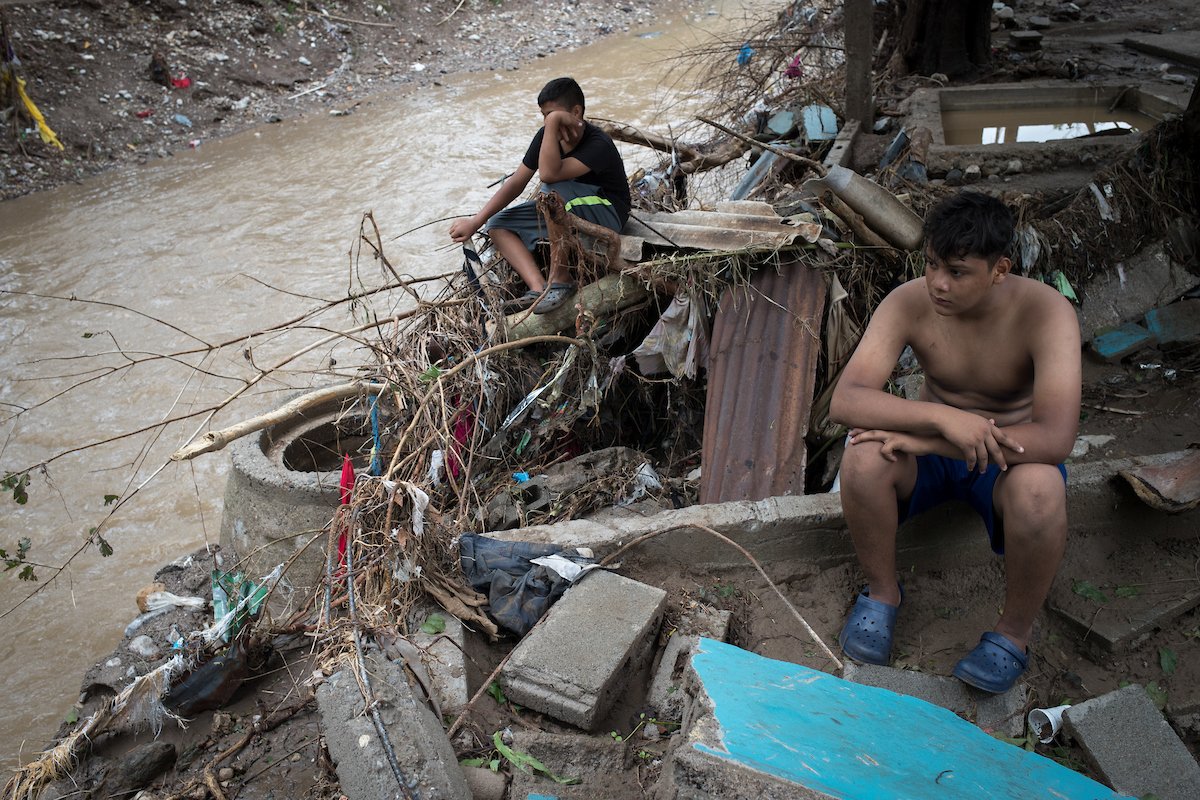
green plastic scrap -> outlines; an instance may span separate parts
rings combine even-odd
[[[1051,279],[1056,289],[1065,297],[1073,302],[1078,303],[1078,298],[1069,281],[1062,271],[1058,270],[1051,275]]]
[[[212,583],[214,620],[218,622],[226,617],[235,607],[239,609],[221,637],[228,643],[244,626],[249,619],[257,615],[269,592],[268,586],[258,586],[240,573],[224,573],[214,570],[212,574]]]

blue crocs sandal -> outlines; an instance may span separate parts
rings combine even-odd
[[[1027,652],[1021,652],[1013,642],[1001,634],[989,631],[982,634],[979,644],[957,664],[953,671],[953,675],[969,685],[983,691],[995,694],[1006,692],[1026,670],[1028,662]]]
[[[870,598],[866,588],[859,595],[839,636],[838,642],[847,656],[857,662],[885,666],[889,663],[895,624],[899,606],[893,606]],[[903,601],[903,592],[901,588],[901,604]]]

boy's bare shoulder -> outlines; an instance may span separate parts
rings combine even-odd
[[[1034,324],[1044,332],[1047,327],[1054,329],[1078,329],[1078,321],[1074,308],[1070,301],[1055,288],[1040,281],[1020,276],[1010,276],[1009,279],[1018,282],[1021,313],[1023,321]]]

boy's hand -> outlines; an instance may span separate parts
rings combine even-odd
[[[584,128],[583,120],[564,110],[556,110],[547,115],[544,120],[547,135],[552,135],[556,137],[563,152],[570,152],[581,138]]]
[[[996,425],[994,419],[987,419],[975,414],[956,409],[954,414],[941,425],[942,437],[960,451],[969,470],[983,472],[987,469],[989,462],[997,464],[1002,470],[1007,470],[1007,462],[1004,453],[1004,447],[1023,454],[1024,448]]]
[[[913,456],[925,455],[937,452],[938,437],[882,430],[867,430],[855,428],[850,431],[850,444],[854,445],[866,442],[878,442],[882,444],[880,453],[887,461],[894,462],[898,460],[897,453],[903,453]]]
[[[481,225],[475,221],[475,217],[456,219],[450,227],[449,232],[451,239],[457,243],[461,243],[465,241],[475,234],[480,229]]]

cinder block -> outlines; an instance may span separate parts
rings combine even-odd
[[[862,665],[846,662],[842,675],[845,680],[858,684],[876,687],[923,700],[951,711],[972,721],[985,731],[998,733],[1012,737],[1020,736],[1024,731],[1024,710],[1027,700],[1027,689],[1024,683],[1019,682],[1006,693],[995,695],[975,690],[953,677],[873,665]]]
[[[726,640],[731,613],[708,606],[700,606],[684,613],[677,629],[668,640],[648,688],[646,702],[661,720],[679,720],[683,716],[686,696],[683,686],[687,664],[701,636],[719,641]]]
[[[416,700],[400,665],[389,661],[381,653],[367,655],[367,667],[380,716],[402,775],[425,800],[472,800],[453,750],[440,723],[423,703]],[[342,670],[329,677],[317,690],[318,712],[330,753],[335,762],[342,793],[350,798],[388,798],[400,796],[397,780],[370,714],[366,713],[364,699],[355,675],[350,670]]]
[[[592,570],[577,581],[550,610],[547,617],[517,645],[500,675],[507,695],[513,701],[590,731],[624,690],[627,679],[648,662],[667,601],[665,591],[604,570]]]
[[[1064,715],[1065,729],[1080,745],[1105,780],[1118,791],[1140,797],[1153,795],[1161,800],[1193,800],[1200,796],[1200,767],[1140,685],[1134,684],[1068,708]]]

